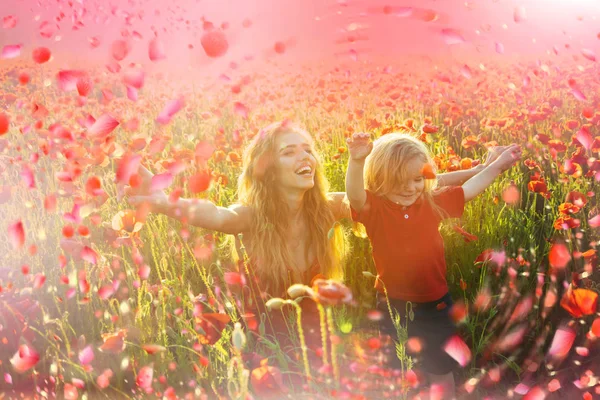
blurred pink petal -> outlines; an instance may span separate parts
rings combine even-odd
[[[76,87],[77,91],[80,96],[86,96],[92,91],[93,85],[92,81],[89,77],[85,76],[84,76],[77,78]]]
[[[525,21],[527,19],[526,14],[526,10],[524,6],[519,6],[514,9],[514,20],[517,24],[518,23]]]
[[[76,387],[72,384],[68,383],[64,383],[64,394],[63,398],[66,400],[77,400],[78,398],[78,391]]]
[[[81,364],[90,364],[94,359],[94,353],[93,349],[91,345],[89,345],[79,352],[78,357]]]
[[[25,234],[23,225],[20,220],[8,226],[8,232],[9,240],[14,249],[20,249],[24,245],[25,239]]]
[[[117,40],[115,41],[114,41],[111,47],[111,54],[113,58],[117,61],[120,61],[124,59],[129,53],[131,49],[130,45],[127,41],[123,40]]]
[[[581,128],[576,134],[576,138],[583,146],[586,150],[590,150],[593,140],[591,135],[587,129],[585,128]]]
[[[239,102],[235,102],[234,105],[234,113],[244,118],[248,118],[248,114],[249,110],[245,105]]]
[[[444,41],[447,45],[451,45],[460,44],[465,42],[464,38],[460,32],[454,29],[448,28],[446,28],[441,30],[442,37]]]
[[[42,287],[46,280],[46,276],[42,273],[40,273],[35,276],[33,284],[34,289],[39,289]]]
[[[150,275],[151,270],[149,266],[147,264],[143,264],[139,267],[138,272],[138,274],[141,279],[146,280]]]
[[[229,285],[237,285],[242,286],[243,284],[243,279],[240,273],[238,272],[225,272],[224,274],[224,278],[225,282]]]
[[[3,47],[1,57],[4,59],[10,59],[15,58],[20,56],[22,45],[18,44],[20,45],[6,45]]]
[[[99,47],[101,43],[98,37],[92,37],[88,38],[88,40],[89,43],[91,48],[95,48]]]
[[[583,101],[587,100],[586,96],[578,89],[572,89],[571,92],[576,99],[582,101]]]
[[[58,29],[58,26],[54,23],[52,23],[48,21],[44,21],[40,24],[39,28],[39,32],[41,36],[48,39],[52,37]]]
[[[356,50],[352,49],[350,49],[349,52],[350,57],[354,62],[358,61],[358,54]]]
[[[3,28],[6,29],[10,29],[14,28],[17,24],[18,22],[18,18],[14,15],[8,15],[3,18]]]
[[[472,72],[470,68],[466,65],[463,65],[463,67],[461,67],[460,72],[466,79],[471,79],[472,77]]]
[[[504,45],[502,43],[498,42],[496,42],[495,45],[495,51],[500,54],[504,54]]]
[[[551,359],[556,360],[561,359],[567,356],[573,344],[576,337],[576,332],[572,329],[568,327],[557,328],[550,347],[547,354]]]
[[[581,52],[582,56],[587,59],[594,62],[596,61],[596,57],[594,52],[592,50],[588,49],[582,49]]]
[[[128,68],[125,72],[123,78],[124,83],[128,86],[130,86],[136,89],[140,89],[143,87],[145,78],[145,73],[143,69],[139,68]]]
[[[579,346],[574,348],[577,354],[583,357],[587,357],[589,354],[589,349],[586,347]]]
[[[143,389],[150,389],[152,385],[153,375],[153,367],[151,366],[145,366],[140,369],[136,378],[136,381],[137,385]]]
[[[104,372],[97,377],[96,382],[101,389],[104,389],[110,386],[110,378],[111,378],[113,374],[111,370],[107,369]]]
[[[527,391],[526,395],[523,398],[523,400],[544,400],[546,396],[546,394],[544,390],[538,386],[535,386]]]
[[[19,345],[19,349],[11,359],[10,361],[15,371],[21,374],[32,368],[39,362],[40,358],[39,354],[30,346],[25,344],[20,346]]]
[[[86,77],[86,73],[84,71],[72,70],[60,70],[57,75],[57,79],[59,88],[64,91],[69,91],[76,90],[77,86],[78,80]]]
[[[98,291],[98,295],[102,300],[106,300],[114,295],[115,291],[113,287],[113,285],[103,285]]]
[[[88,262],[92,264],[96,264],[97,262],[97,253],[92,249],[87,246],[84,246],[81,252],[81,257],[83,260]]]
[[[460,364],[463,367],[469,363],[471,359],[471,352],[468,346],[464,342],[458,335],[453,335],[444,345],[444,351]]]
[[[552,379],[547,385],[549,392],[554,392],[560,389],[561,389],[561,385],[559,380],[558,382],[558,379]]]
[[[179,97],[179,98],[169,101],[165,106],[157,118],[157,122],[161,124],[168,124],[176,113],[182,109],[184,105],[183,97]]]
[[[166,56],[163,43],[156,37],[150,41],[149,46],[148,52],[149,58],[152,61],[158,61],[166,58]]]
[[[134,87],[128,86],[127,87],[127,98],[132,101],[137,101],[138,99],[138,91]]]
[[[588,220],[590,227],[595,228],[600,227],[600,214],[598,215],[597,215]]]
[[[494,347],[496,351],[502,353],[502,352],[511,351],[519,345],[520,345],[522,341],[527,330],[527,324],[522,324],[516,328],[512,328],[510,332],[505,334],[497,340]]]
[[[167,188],[172,184],[174,177],[172,174],[167,172],[168,173],[158,174],[153,176],[151,180],[151,184],[150,189],[152,191],[158,191],[163,190]]]
[[[96,120],[94,124],[88,129],[88,134],[93,138],[103,138],[107,136],[119,125],[118,121],[108,114],[104,114]]]
[[[116,182],[123,184],[129,184],[129,181],[132,175],[137,174],[141,160],[141,155],[131,154],[129,153],[124,155],[119,162],[116,173]]]
[[[26,187],[31,189],[36,187],[35,182],[34,175],[33,177],[33,172],[28,166],[24,166],[21,172],[21,176],[26,186]]]

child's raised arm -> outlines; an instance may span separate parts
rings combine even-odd
[[[347,139],[350,156],[345,180],[346,193],[350,204],[353,209],[360,212],[365,204],[367,197],[364,185],[363,173],[365,160],[372,150],[373,144],[370,139],[370,134],[366,133],[355,133],[352,137]]]
[[[438,182],[438,186],[459,186],[483,170],[499,157],[509,146],[495,146],[488,149],[487,157],[485,163],[477,165],[478,166],[465,170],[456,171],[437,174]]]
[[[150,207],[150,211],[160,213],[179,220],[185,220],[192,225],[211,230],[232,234],[248,231],[250,224],[250,211],[248,207],[237,205],[233,205],[228,208],[220,207],[209,201],[198,199],[179,199],[172,202],[163,191],[150,191],[149,186],[153,174],[141,165],[138,174],[142,179],[142,183],[138,189],[128,188],[127,192],[132,195],[127,198],[130,204],[137,206],[145,203]]]
[[[471,200],[481,193],[492,184],[495,179],[504,171],[519,160],[521,156],[521,148],[517,145],[511,145],[502,152],[498,158],[487,166],[483,170],[463,184],[462,187],[464,191],[465,203]]]

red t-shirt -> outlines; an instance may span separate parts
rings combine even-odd
[[[448,292],[446,277],[446,266],[443,240],[439,231],[439,225],[442,219],[429,203],[421,197],[412,205],[406,208],[395,203],[382,196],[377,196],[367,190],[367,201],[359,214],[352,208],[352,219],[363,224],[371,241],[373,257],[379,277],[384,283],[390,298],[419,302],[436,301]],[[447,212],[449,217],[461,217],[464,209],[464,192],[461,186],[447,187],[433,193],[435,204]],[[383,293],[383,287],[378,280],[375,287]]]

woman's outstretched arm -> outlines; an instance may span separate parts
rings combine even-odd
[[[130,204],[136,206],[147,204],[152,212],[163,214],[201,228],[232,234],[248,231],[250,224],[250,209],[245,206],[235,204],[227,208],[216,205],[210,201],[199,199],[179,199],[171,202],[169,198],[163,191],[150,191],[149,189],[153,174],[141,165],[138,174],[143,179],[139,189],[128,188],[127,193],[131,194],[128,198]]]

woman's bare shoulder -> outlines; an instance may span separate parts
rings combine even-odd
[[[347,218],[351,217],[349,203],[345,192],[329,192],[328,194],[329,206],[333,213],[336,220]]]

